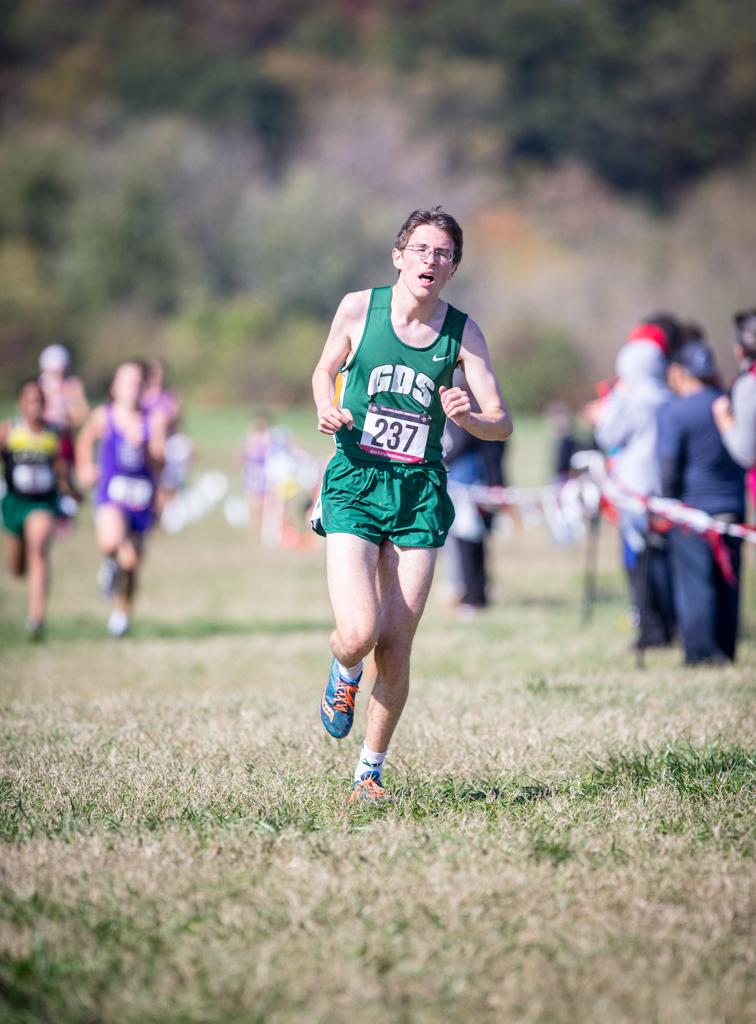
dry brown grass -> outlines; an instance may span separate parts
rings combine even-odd
[[[391,751],[387,782],[400,798],[391,809],[349,808],[345,799],[361,732],[338,745],[322,733],[316,708],[328,660],[325,643],[329,621],[321,553],[263,553],[215,516],[173,538],[154,538],[132,638],[119,643],[105,637],[103,608],[93,588],[96,560],[87,523],[55,550],[56,574],[47,644],[29,647],[21,637],[22,591],[2,578],[2,845],[0,857],[0,1019],[16,1022],[352,1021],[362,1016],[393,1021],[746,1022],[756,1014],[753,942],[753,640],[745,638],[737,667],[684,672],[677,652],[649,654],[646,670],[634,668],[612,535],[603,535],[600,582],[603,595],[591,627],[578,629],[582,552],[556,549],[537,528],[497,543],[495,607],[470,624],[453,619],[436,588],[417,640],[412,696]]]

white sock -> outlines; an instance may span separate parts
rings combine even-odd
[[[358,763],[355,770],[354,781],[359,782],[361,777],[367,772],[376,773],[379,781],[380,781],[383,766],[386,756],[386,752],[379,753],[371,750],[366,746],[363,746]]]
[[[339,673],[343,680],[355,684],[361,674],[363,667],[363,663],[361,660],[355,667],[345,667],[337,658],[337,664]]]

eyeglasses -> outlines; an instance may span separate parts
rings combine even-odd
[[[403,248],[414,253],[423,261],[430,257],[442,264],[448,264],[454,259],[454,253],[448,249],[440,248],[433,249],[425,244],[408,245]]]

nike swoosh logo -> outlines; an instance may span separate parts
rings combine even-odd
[[[432,359],[434,360],[432,361],[446,361],[448,357],[444,356],[433,355]]]

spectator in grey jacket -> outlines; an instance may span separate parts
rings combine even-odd
[[[619,350],[615,366],[617,383],[605,398],[590,404],[586,409],[586,416],[594,427],[596,441],[608,456],[611,476],[621,487],[637,496],[645,497],[661,494],[660,467],[657,452],[657,426],[659,409],[671,399],[666,380],[669,351],[679,344],[679,336],[666,326],[671,319],[665,316],[644,321],[631,332],[628,342]],[[623,561],[628,574],[631,594],[631,614],[638,628],[637,646],[641,649],[652,646],[666,646],[671,642],[675,629],[674,600],[664,537],[649,531],[646,515],[620,514],[620,530],[623,546]]]
[[[746,470],[756,466],[756,309],[735,314],[735,347],[740,366],[740,372],[732,388],[730,399],[725,395],[720,396],[713,404],[714,418],[725,446],[734,460]],[[756,498],[756,489],[752,488]]]

